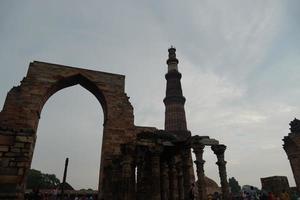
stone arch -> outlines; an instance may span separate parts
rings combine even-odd
[[[101,90],[95,84],[95,83],[90,80],[83,75],[79,73],[78,74],[72,75],[68,77],[64,77],[63,79],[59,79],[56,83],[52,84],[51,86],[46,92],[41,102],[39,114],[42,111],[43,107],[47,101],[52,95],[61,90],[65,88],[73,86],[78,84],[80,85],[94,95],[97,99],[99,103],[100,103],[103,110],[104,118],[104,124],[107,117],[106,115],[107,111],[107,104],[104,96]]]
[[[135,140],[136,136],[136,128],[134,124],[133,108],[128,99],[129,99],[124,91],[125,83],[125,76],[120,75],[83,69],[35,61],[30,63],[26,77],[21,82],[20,86],[14,87],[8,92],[3,109],[0,113],[0,197],[8,198],[10,196],[14,199],[23,199],[22,195],[24,191],[24,184],[27,172],[30,167],[36,139],[37,135],[37,129],[41,111],[47,100],[56,92],[67,87],[79,84],[93,94],[98,100],[102,107],[104,114],[104,122],[102,146],[100,171],[99,192],[108,199],[111,195],[110,177],[111,171],[111,162],[113,157],[120,154],[120,148],[121,144],[130,142]]]

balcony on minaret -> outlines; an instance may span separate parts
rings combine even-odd
[[[178,64],[179,62],[177,58],[176,57],[176,52],[175,54],[176,50],[175,47],[171,46],[168,50],[169,54],[169,57],[167,61],[168,68],[168,72],[175,70],[178,71]]]

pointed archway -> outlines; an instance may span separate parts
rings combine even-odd
[[[64,163],[66,158],[69,157],[69,164],[67,176],[67,181],[75,190],[84,189],[88,189],[98,190],[100,166],[100,160],[103,130],[103,111],[97,99],[88,91],[80,85],[75,85],[56,92],[46,103],[43,108],[37,131],[37,137],[31,167],[31,169],[36,169],[48,174],[55,174],[58,179],[62,180]]]
[[[13,88],[8,93],[3,109],[0,113],[0,135],[1,139],[0,148],[0,196],[10,196],[15,199],[23,199],[22,195],[24,191],[24,183],[27,172],[30,167],[36,139],[37,135],[37,129],[41,111],[45,103],[54,93],[67,87],[79,84],[93,94],[98,100],[102,107],[104,114],[104,125],[99,187],[99,193],[109,199],[112,195],[110,182],[111,170],[111,159],[116,155],[120,154],[120,145],[134,140],[136,136],[134,122],[133,109],[124,90],[125,84],[125,76],[121,75],[82,69],[40,62],[34,62],[30,64],[26,77],[21,81],[21,85]]]

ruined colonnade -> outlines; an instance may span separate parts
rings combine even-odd
[[[146,144],[145,141],[138,140],[136,144],[130,143],[122,146],[122,159],[117,158],[118,162],[113,162],[113,180],[122,184],[113,184],[114,192],[113,199],[117,200],[120,199],[129,200],[133,199],[144,200],[182,200],[189,199],[191,188],[194,181],[193,175],[190,174],[187,160],[191,149],[195,153],[196,161],[195,159],[198,183],[196,185],[198,192],[197,199],[202,200],[207,199],[204,177],[204,168],[203,152],[206,145],[202,141],[202,137],[198,136],[192,136],[190,145],[184,144],[179,144],[174,141],[160,139],[160,133],[148,133]],[[218,159],[217,164],[219,168],[223,199],[229,199],[229,190],[226,172],[226,162],[224,159],[225,145],[214,144],[210,146]],[[185,145],[185,153],[181,153]]]

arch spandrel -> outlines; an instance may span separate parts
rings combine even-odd
[[[15,87],[9,91],[3,109],[0,113],[0,137],[1,141],[0,156],[0,160],[6,160],[0,163],[0,171],[7,171],[4,175],[0,174],[0,199],[2,193],[1,188],[10,188],[14,193],[22,192],[27,171],[30,167],[32,157],[36,138],[36,132],[41,112],[43,107],[46,102],[54,93],[67,87],[79,84],[83,87],[91,92],[99,101],[103,109],[104,115],[103,143],[102,147],[101,164],[100,174],[106,174],[105,169],[101,168],[107,165],[110,157],[120,152],[119,145],[135,139],[135,131],[133,109],[124,90],[125,82],[125,76],[120,75],[83,69],[34,61],[30,65],[26,76],[21,82],[20,86]],[[100,177],[99,190],[101,190],[103,180]],[[14,159],[18,156],[18,160]]]
[[[52,94],[66,87],[79,84],[94,94],[101,104],[104,111],[109,112],[106,108],[105,101],[106,96],[114,96],[116,100],[126,101],[130,104],[126,95],[124,92],[125,76],[121,75],[102,72],[70,67],[59,65],[40,62],[34,62],[30,64],[27,75],[21,82],[21,85],[12,89],[7,96],[3,110],[5,112],[11,109],[18,109],[23,111],[19,113],[21,118],[28,118],[28,115],[32,115],[32,112],[40,113],[44,104]],[[17,121],[17,118],[13,119]]]

